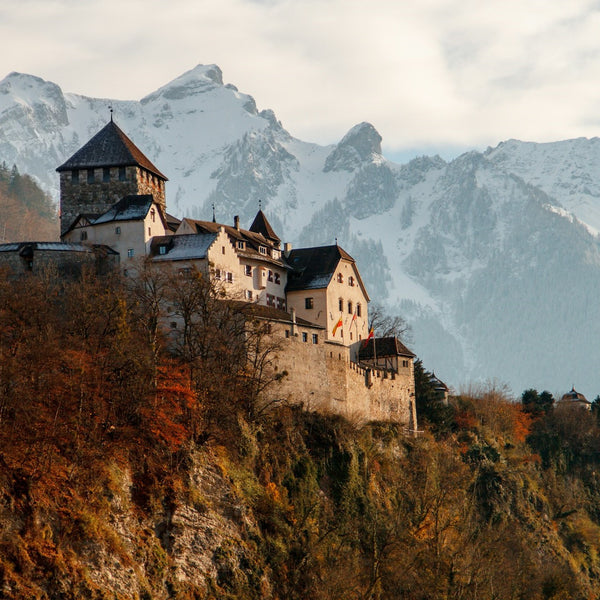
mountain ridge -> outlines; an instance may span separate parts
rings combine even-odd
[[[276,230],[294,244],[328,244],[337,239],[357,260],[373,298],[386,303],[389,310],[401,312],[413,325],[413,348],[445,381],[456,386],[469,381],[497,378],[510,384],[516,392],[535,386],[566,391],[573,383],[593,396],[600,391],[600,376],[594,375],[593,321],[600,317],[593,305],[599,261],[596,231],[600,230],[600,166],[600,140],[583,138],[546,145],[508,140],[484,151],[465,153],[450,161],[424,155],[400,166],[381,154],[381,134],[369,123],[356,124],[337,144],[322,146],[293,138],[270,109],[259,110],[253,97],[226,83],[218,65],[198,65],[138,101],[98,99],[63,92],[57,85],[32,76],[12,74],[0,82],[0,159],[34,175],[56,198],[58,181],[53,170],[106,123],[110,104],[120,126],[168,177],[167,206],[175,215],[209,219],[215,204],[218,221],[227,222],[236,214],[249,223],[260,202]],[[586,312],[587,321],[574,314],[564,296],[564,286],[571,285],[576,275],[576,304]],[[563,361],[564,339],[587,340]],[[535,356],[524,338],[524,331],[546,343]],[[501,341],[502,360],[485,349],[489,339]],[[519,285],[538,312],[520,305]]]

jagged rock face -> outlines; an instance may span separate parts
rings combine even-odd
[[[381,156],[381,144],[382,138],[371,124],[363,122],[355,126],[349,131],[326,159],[324,169],[325,172],[343,170],[352,171],[371,159],[374,155]]]
[[[137,102],[100,100],[64,93],[56,85],[31,76],[12,74],[0,83],[0,158],[36,176],[48,189],[58,192],[54,169],[108,121],[108,103],[113,105],[115,120],[170,179],[167,189],[167,209],[175,215],[211,219],[213,201],[219,222],[229,222],[236,213],[248,227],[260,203],[280,236],[296,246],[339,243],[356,258],[372,298],[403,314],[413,325],[412,349],[444,380],[455,385],[474,379],[496,378],[511,384],[517,393],[528,386],[562,390],[574,384],[590,397],[600,389],[600,377],[595,366],[597,316],[594,299],[600,266],[597,240],[588,230],[600,229],[600,139],[534,144],[511,140],[485,152],[470,152],[448,163],[437,157],[420,157],[400,166],[381,156],[381,136],[370,123],[361,123],[352,128],[337,145],[324,147],[294,139],[283,127],[272,110],[258,110],[254,99],[224,81],[217,65],[200,65]]]

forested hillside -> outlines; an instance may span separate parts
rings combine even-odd
[[[444,408],[435,396],[427,370],[417,363],[417,400],[422,434],[412,438],[390,423],[355,424],[338,417],[308,413],[296,406],[262,406],[259,392],[279,377],[272,363],[273,351],[261,323],[250,321],[249,335],[241,336],[239,305],[219,301],[219,292],[197,275],[172,277],[140,266],[139,279],[98,279],[87,273],[79,282],[61,282],[52,274],[13,281],[0,276],[0,596],[13,599],[340,599],[580,599],[596,597],[600,586],[600,486],[596,475],[600,459],[600,436],[595,413],[554,411],[549,395],[528,391],[523,402],[511,402],[500,389],[486,388],[456,397]],[[160,307],[167,302],[181,324],[167,345],[159,327]]]
[[[56,208],[50,196],[42,190],[29,175],[22,175],[15,165],[10,169],[3,162],[0,166],[0,243],[29,240],[36,241],[55,241],[58,237],[58,221]]]

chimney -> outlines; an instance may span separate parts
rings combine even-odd
[[[294,307],[291,307],[290,311],[292,324],[291,329],[291,336],[295,336],[297,335],[296,330],[296,311]]]
[[[284,243],[284,254],[286,258],[288,257],[292,249],[292,244],[288,242]]]
[[[239,231],[240,227],[239,222],[239,216],[237,215],[235,216],[234,217],[234,225],[235,229]]]

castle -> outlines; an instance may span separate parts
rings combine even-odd
[[[141,258],[185,274],[195,268],[219,281],[228,296],[254,304],[256,316],[272,324],[272,335],[281,339],[276,356],[277,369],[288,373],[267,390],[273,400],[302,402],[307,409],[331,412],[362,420],[394,420],[414,431],[417,427],[414,389],[413,354],[396,338],[375,339],[369,331],[368,308],[369,296],[354,259],[338,245],[293,249],[290,244],[283,244],[261,209],[248,229],[241,228],[238,216],[228,225],[184,218],[180,220],[167,213],[165,177],[111,118],[110,122],[56,170],[60,173],[60,220],[61,242],[26,242],[0,245],[0,263],[9,266],[13,272],[37,271],[52,261],[63,272],[76,271],[86,264],[105,272],[118,265],[126,275]]]

